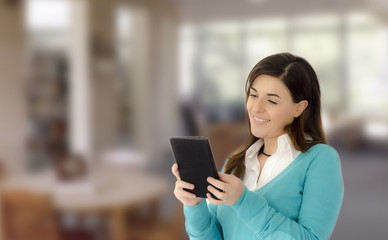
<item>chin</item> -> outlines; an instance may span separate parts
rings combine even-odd
[[[251,134],[256,137],[259,138],[263,138],[267,135],[264,133],[259,131],[251,130]]]

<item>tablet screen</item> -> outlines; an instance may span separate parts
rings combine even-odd
[[[178,169],[181,179],[186,182],[194,184],[195,186],[194,190],[184,189],[187,191],[193,193],[198,197],[206,198],[206,193],[208,193],[207,186],[210,184],[206,181],[208,176],[219,179],[218,173],[215,165],[209,141],[206,137],[196,136],[189,136],[187,137],[174,137],[170,138],[171,145],[175,158],[175,159],[178,164]]]

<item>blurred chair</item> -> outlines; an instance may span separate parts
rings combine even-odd
[[[142,213],[142,209],[136,209],[133,211],[131,211],[129,225],[129,235],[128,240],[183,240],[187,238],[185,231],[183,209],[181,203],[177,204],[173,215],[171,219],[163,219],[160,215],[158,207],[158,201],[149,202],[147,214]]]
[[[3,233],[3,240],[59,240],[58,226],[55,209],[51,197],[47,194],[37,193],[21,189],[16,189],[12,190],[3,190],[1,197],[2,225]]]
[[[70,154],[64,154],[60,156],[55,159],[55,165],[57,177],[60,181],[64,182],[68,182],[75,181],[86,178],[88,173],[87,165],[87,161],[83,155],[72,153],[68,153]]]
[[[104,216],[98,215],[94,215],[90,213],[82,214],[69,213],[61,214],[61,222],[60,224],[61,228],[61,232],[60,232],[62,240],[91,240],[108,239],[108,231]]]

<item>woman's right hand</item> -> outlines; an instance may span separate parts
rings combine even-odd
[[[172,167],[172,172],[177,179],[176,183],[175,184],[174,194],[177,199],[185,205],[189,206],[193,206],[198,204],[204,199],[202,198],[196,197],[196,195],[184,190],[183,188],[190,189],[194,189],[195,186],[193,184],[182,181],[179,174],[177,162]]]

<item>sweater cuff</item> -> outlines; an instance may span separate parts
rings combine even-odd
[[[184,209],[185,221],[186,231],[192,236],[198,236],[202,235],[205,230],[209,225],[210,217],[210,213],[207,204],[206,200],[204,199],[198,204],[194,206],[188,206],[184,205]]]
[[[243,193],[240,197],[237,202],[232,205],[231,204],[231,208],[235,210],[239,218],[245,219],[249,219],[253,216],[254,212],[260,211],[263,208],[267,205],[267,201],[265,199],[254,192],[250,191],[249,191],[246,186]]]
[[[184,205],[184,214],[187,222],[191,224],[194,224],[199,221],[202,221],[204,217],[206,214],[210,214],[208,210],[207,202],[204,198],[199,204],[192,206],[190,206]]]

